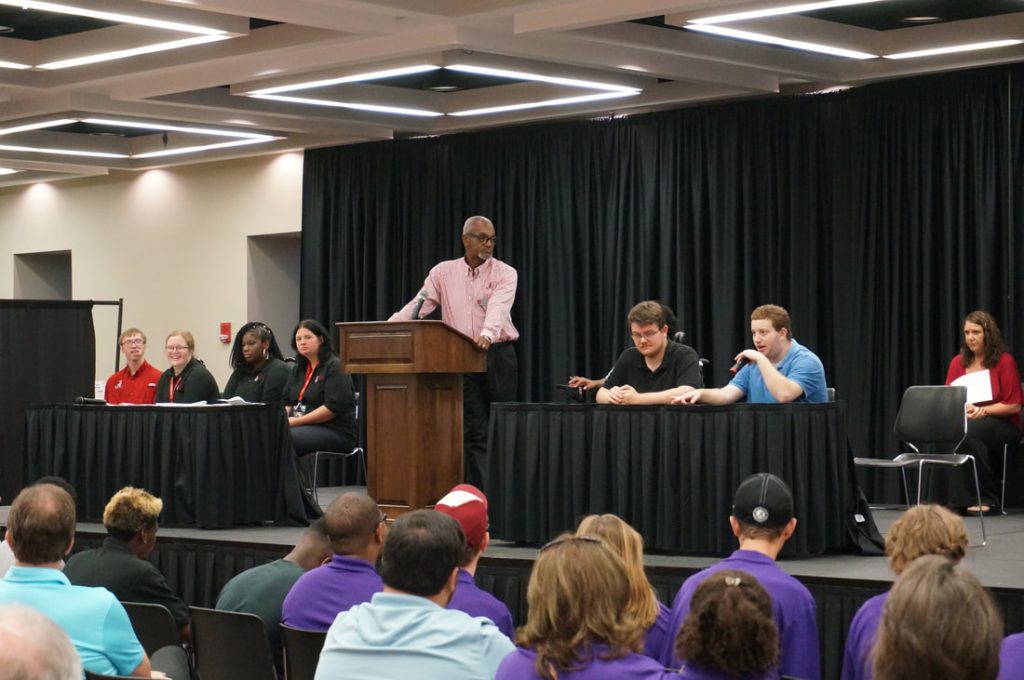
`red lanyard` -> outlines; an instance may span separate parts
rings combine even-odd
[[[182,382],[184,377],[183,375],[176,380],[172,375],[170,379],[170,391],[169,396],[170,402],[174,403],[174,394],[177,388]]]
[[[315,370],[313,364],[307,362],[306,374],[305,381],[298,395],[298,402],[303,402],[303,397],[309,384]]]

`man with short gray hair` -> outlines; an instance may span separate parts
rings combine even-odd
[[[465,482],[483,488],[490,404],[494,402],[515,401],[518,389],[518,365],[514,344],[520,336],[511,319],[511,309],[515,301],[518,273],[513,267],[492,257],[496,242],[496,232],[491,220],[482,216],[472,216],[464,222],[461,240],[465,256],[437,264],[430,271],[419,294],[404,307],[390,317],[389,322],[423,318],[441,306],[443,322],[472,339],[479,349],[487,352],[487,372],[465,374],[463,388]]]

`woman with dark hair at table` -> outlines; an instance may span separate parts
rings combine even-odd
[[[233,371],[224,390],[224,398],[240,397],[246,401],[268,403],[281,401],[284,389],[291,372],[291,366],[285,362],[273,332],[266,324],[259,322],[249,322],[241,327],[236,334],[230,357],[230,365]]]
[[[201,361],[194,356],[195,342],[191,333],[186,330],[173,330],[165,339],[165,352],[171,367],[163,373],[157,383],[155,403],[193,403],[203,401],[212,401],[220,398],[220,390],[213,376]]]
[[[1021,411],[1022,399],[1021,381],[1016,362],[1009,352],[994,318],[988,312],[977,310],[968,314],[964,319],[961,352],[951,360],[947,374],[946,385],[966,375],[980,371],[988,371],[992,398],[967,405],[968,430],[966,440],[960,451],[975,455],[982,505],[979,509],[972,479],[968,480],[969,472],[951,479],[951,488],[947,502],[973,512],[989,512],[992,506],[998,505],[999,493],[998,485],[1002,472],[1002,451],[1005,444],[1018,441],[1021,437]]]
[[[292,346],[296,353],[296,362],[283,392],[295,451],[300,456],[318,451],[349,452],[356,446],[357,430],[353,381],[350,376],[341,372],[339,359],[333,349],[333,344],[327,330],[316,320],[309,319],[299,322],[292,336]]]

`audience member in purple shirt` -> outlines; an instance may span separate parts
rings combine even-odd
[[[728,569],[713,573],[701,583],[692,596],[691,608],[675,641],[676,654],[684,659],[681,676],[692,680],[774,680],[779,677],[779,632],[774,619],[772,600],[761,584],[748,572]]]
[[[1014,680],[1019,677],[1024,669],[1024,633],[1018,633],[1005,637],[1000,648],[1000,669],[998,680]]]
[[[806,680],[817,680],[820,676],[820,655],[815,602],[807,588],[776,565],[775,558],[795,529],[797,521],[793,515],[793,498],[788,486],[783,480],[769,473],[759,473],[746,478],[737,489],[730,518],[733,533],[738,538],[740,548],[729,557],[687,579],[676,596],[672,607],[671,634],[673,641],[689,612],[691,599],[698,586],[711,575],[725,569],[743,570],[754,576],[771,597],[775,620],[778,627],[781,673]],[[663,652],[662,662],[673,668],[681,667],[682,660],[669,645]]]
[[[621,678],[641,678],[645,680],[666,680],[675,676],[656,661],[639,653],[642,648],[643,631],[626,612],[630,596],[628,576],[622,558],[600,538],[590,535],[576,536],[565,534],[541,548],[533,567],[527,591],[528,620],[518,631],[517,642],[522,648],[504,658],[494,680],[545,679],[555,677],[572,680],[617,680]]]
[[[510,611],[505,603],[477,586],[474,578],[479,560],[489,544],[488,519],[488,503],[485,495],[475,486],[468,484],[459,484],[437,502],[434,509],[454,518],[462,528],[466,541],[466,553],[460,565],[457,588],[447,608],[464,612],[474,617],[483,617],[489,619],[510,639],[514,639],[515,631]]]
[[[671,611],[659,601],[645,573],[643,563],[643,537],[626,522],[614,514],[587,515],[581,520],[576,532],[577,536],[591,535],[600,538],[623,559],[629,580],[630,599],[625,612],[628,617],[636,621],[644,631],[644,654],[659,661],[666,647],[671,648],[673,644],[669,631]]]
[[[593,660],[580,666],[578,670],[566,671],[559,669],[558,674],[559,680],[619,680],[624,679],[657,680],[676,679],[676,675],[667,670],[659,663],[645,655],[632,652],[622,657],[607,659],[601,657],[609,652],[606,645],[597,644],[580,655]],[[494,680],[543,680],[543,676],[538,675],[536,669],[537,653],[531,650],[520,648],[504,659]]]
[[[383,589],[382,581],[374,567],[380,553],[387,532],[386,517],[374,500],[362,493],[345,493],[330,504],[324,516],[325,527],[334,552],[331,562],[303,574],[288,593],[282,607],[282,623],[292,627],[308,630],[327,631],[340,612],[346,611],[355,605],[370,601],[373,595]]]
[[[958,563],[964,556],[968,543],[966,529],[961,518],[941,506],[928,504],[914,506],[905,512],[891,527],[886,538],[885,550],[891,571],[898,576],[917,558],[923,555],[942,555]],[[842,670],[842,680],[869,680],[873,677],[870,653],[876,638],[888,592],[868,599],[852,620],[846,642]]]

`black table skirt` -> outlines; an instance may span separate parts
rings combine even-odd
[[[541,543],[572,527],[587,513],[615,513],[642,533],[647,548],[676,553],[727,555],[737,546],[728,524],[733,492],[744,476],[761,471],[773,472],[788,481],[794,493],[798,526],[783,555],[802,555],[849,549],[845,516],[854,494],[849,464],[845,402],[818,404],[641,407],[550,404],[496,404],[492,406],[487,483],[492,537],[531,545]]]
[[[270,521],[284,525],[306,525],[306,518],[287,421],[279,405],[167,406],[109,406],[52,404],[30,407],[26,413],[26,475],[29,482],[45,475],[58,475],[68,480],[78,492],[77,507],[79,521],[100,522],[105,505],[112,494],[124,486],[138,486],[162,498],[164,505],[160,523],[170,526],[195,525],[201,528],[221,528]]]

